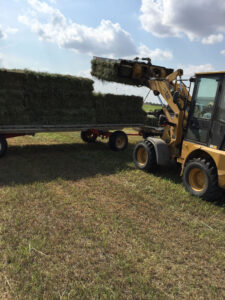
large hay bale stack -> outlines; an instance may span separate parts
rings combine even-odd
[[[89,79],[66,75],[52,74],[35,72],[23,70],[10,70],[0,69],[0,125],[59,125],[100,124],[128,124],[143,123],[145,114],[142,110],[143,99],[141,97],[129,96],[120,96],[108,94],[107,95],[99,94],[93,94],[93,81]]]
[[[28,71],[24,70],[8,70],[0,69],[0,124],[5,125],[33,125],[37,124],[41,125],[68,124],[75,124],[77,123],[84,124],[88,122],[91,124],[96,122],[95,117],[95,109],[94,104],[90,96],[93,90],[93,80],[67,75],[52,74]]]

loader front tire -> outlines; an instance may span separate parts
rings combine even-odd
[[[138,143],[137,144],[134,149],[133,154],[133,160],[135,165],[138,169],[150,172],[155,170],[157,165],[155,150],[153,145],[150,141],[146,140],[145,140]]]
[[[187,191],[191,193],[192,195],[203,198],[203,199],[208,201],[215,200],[220,196],[218,185],[217,170],[215,165],[209,159],[201,158],[195,158],[186,163],[184,168],[183,179],[183,183]]]

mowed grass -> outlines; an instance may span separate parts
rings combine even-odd
[[[150,111],[157,110],[155,109],[160,109],[163,108],[159,105],[155,105],[147,103],[146,102],[143,106],[143,110],[147,112]]]
[[[39,134],[34,137],[22,137],[11,139],[7,156],[0,160],[1,167],[0,178],[0,252],[0,299],[7,299],[225,299],[225,204],[209,203],[189,195],[183,188],[178,168],[160,169],[154,174],[148,174],[135,169],[132,160],[133,145],[141,138],[131,137],[129,148],[123,152],[111,152],[104,141],[96,144],[84,144],[79,137],[79,133],[56,133],[52,134]]]

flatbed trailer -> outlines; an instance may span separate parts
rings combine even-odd
[[[148,127],[143,124],[80,124],[76,125],[0,125],[0,158],[6,154],[8,147],[7,139],[10,138],[27,135],[35,135],[36,133],[53,132],[71,132],[80,131],[82,140],[87,143],[95,142],[98,138],[105,139],[109,139],[108,143],[111,150],[117,151],[121,151],[127,148],[128,142],[128,136],[145,136],[148,132],[152,130],[148,125]],[[123,131],[124,128],[132,128],[138,132],[128,134]]]

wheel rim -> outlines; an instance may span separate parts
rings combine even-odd
[[[93,133],[88,131],[86,134],[86,138],[91,141],[95,141],[96,137],[96,134]]]
[[[204,173],[201,169],[197,168],[193,168],[189,173],[189,183],[192,189],[197,192],[201,192],[206,186],[206,177]]]
[[[121,148],[125,147],[126,143],[126,141],[124,137],[120,136],[116,139],[116,143],[115,143],[117,148],[119,149],[123,149]]]
[[[143,147],[139,147],[137,153],[137,160],[140,165],[145,165],[147,160],[147,155],[148,157],[146,149]]]

